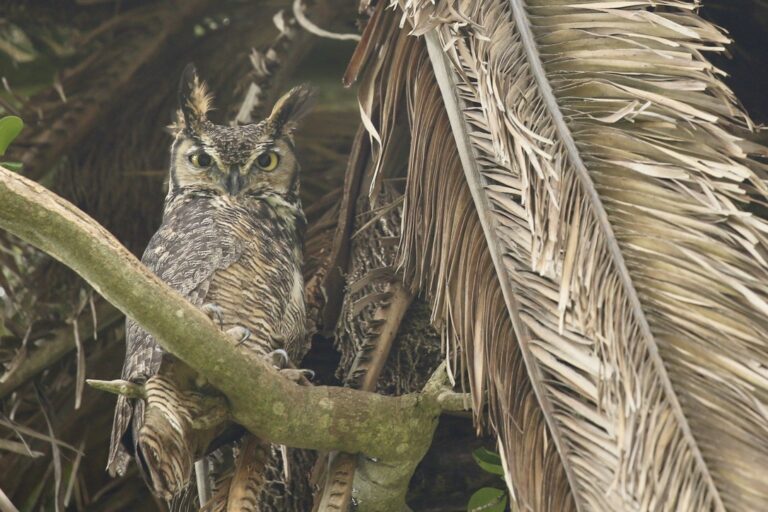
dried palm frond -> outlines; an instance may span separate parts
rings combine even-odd
[[[384,179],[398,174],[401,153],[406,161],[407,177],[398,263],[409,287],[426,295],[431,304],[433,322],[442,332],[444,347],[455,375],[462,375],[468,371],[477,403],[482,402],[482,389],[493,388],[492,404],[501,404],[498,415],[506,418],[503,423],[493,422],[503,437],[513,465],[510,469],[516,477],[516,491],[520,500],[538,510],[567,510],[572,500],[563,466],[548,433],[544,417],[531,387],[505,306],[478,215],[465,180],[449,123],[423,42],[397,31],[388,29],[395,15],[388,11],[376,45],[377,61],[368,62],[360,88],[362,114],[371,135],[373,175],[364,189],[372,195],[382,188]],[[501,390],[485,380],[492,375],[485,370],[489,365],[515,382],[514,386]],[[476,411],[479,420],[482,412],[479,407]],[[463,350],[461,346],[478,350]]]
[[[527,369],[567,475],[578,510],[762,510],[768,505],[768,481],[762,478],[768,459],[768,342],[768,223],[745,211],[750,200],[766,200],[765,168],[750,158],[736,132],[753,126],[702,52],[721,51],[728,40],[716,27],[698,17],[694,1],[608,1],[493,0],[482,2],[407,2],[403,7],[414,34],[429,34],[431,56],[462,157],[462,163],[506,304]],[[492,422],[499,432],[512,488],[519,491],[534,470],[520,474],[512,469],[521,455],[505,437],[505,430],[523,427],[509,415],[508,395],[521,380],[514,366],[495,364],[515,347],[464,335],[451,342],[464,350],[476,404],[488,388]],[[447,310],[463,325],[468,325],[464,301]],[[446,304],[467,291],[460,289],[446,294]],[[541,509],[520,493],[523,508]],[[429,275],[434,275],[436,262],[423,259]],[[447,187],[444,175],[426,187]],[[453,239],[437,254],[451,254]],[[434,223],[449,222],[441,210]],[[457,258],[473,254],[466,249],[455,253]],[[424,191],[411,204],[424,203]]]

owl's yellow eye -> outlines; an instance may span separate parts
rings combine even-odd
[[[195,153],[189,156],[189,161],[196,167],[201,168],[205,168],[209,167],[212,163],[212,157],[208,154],[204,152],[198,152],[200,153]]]
[[[275,152],[269,151],[261,154],[256,158],[256,162],[259,168],[265,171],[272,171],[278,166],[279,160],[279,156]]]

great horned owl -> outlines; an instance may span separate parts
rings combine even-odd
[[[305,222],[299,198],[299,169],[292,137],[296,124],[308,111],[311,95],[309,88],[297,86],[279,100],[268,118],[256,124],[232,127],[213,124],[207,117],[211,99],[192,66],[186,69],[179,90],[180,105],[171,152],[169,190],[166,198],[162,223],[148,245],[141,261],[193,304],[210,310],[223,327],[244,333],[239,343],[263,355],[284,350],[292,361],[299,361],[305,351],[305,312],[301,238]],[[136,457],[145,477],[159,495],[169,500],[189,483],[192,462],[204,454],[216,431],[193,441],[190,436],[193,413],[182,405],[185,393],[201,391],[200,384],[191,371],[162,350],[152,336],[129,318],[126,328],[127,349],[122,378],[148,386],[148,401],[120,397],[116,406],[108,465],[111,474],[123,474],[132,454]],[[162,431],[163,422],[172,426],[170,433]]]

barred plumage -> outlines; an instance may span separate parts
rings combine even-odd
[[[292,90],[279,101],[269,118],[257,124],[235,127],[214,125],[205,117],[210,99],[194,71],[188,71],[182,81],[176,139],[172,145],[169,189],[162,224],[150,242],[142,259],[146,266],[198,307],[209,306],[224,329],[248,333],[242,344],[263,356],[284,348],[292,361],[299,362],[306,349],[301,239],[305,222],[299,198],[298,168],[291,135],[296,123],[306,111],[310,94],[303,86]],[[224,431],[224,426],[210,432],[193,426],[201,393],[214,393],[186,367],[164,352],[152,336],[129,318],[126,337],[127,349],[122,378],[146,384],[148,401],[118,398],[108,468],[112,474],[123,474],[132,454],[136,456],[145,477],[158,495],[170,500],[189,484],[193,462],[204,455],[213,439]],[[247,476],[248,471],[265,471],[261,456],[238,466],[229,493],[238,500],[237,510],[254,510],[264,475]],[[263,443],[248,436],[241,444],[255,454]]]

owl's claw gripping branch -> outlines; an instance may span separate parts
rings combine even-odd
[[[201,308],[209,317],[213,321],[221,328],[223,328],[224,321],[223,318],[224,313],[221,307],[215,304],[211,303],[205,303]]]
[[[248,340],[249,340],[252,334],[250,330],[245,327],[241,326],[236,326],[227,330],[226,334],[237,341],[237,345],[239,346],[243,344]]]
[[[271,362],[274,367],[279,369],[286,368],[290,367],[290,359],[287,352],[283,349],[278,349],[270,352],[266,355],[266,359]]]
[[[226,397],[230,417],[255,435],[271,442],[299,448],[364,454],[381,462],[382,473],[367,490],[372,498],[367,503],[403,503],[408,482],[416,466],[428,449],[442,409],[438,396],[445,391],[445,385],[428,386],[422,393],[391,397],[346,388],[322,386],[298,386],[283,377],[262,357],[235,345],[199,308],[194,306],[147,269],[104,228],[70,203],[23,176],[0,167],[0,227],[43,250],[78,273],[101,295],[154,336],[162,347],[198,373]],[[100,387],[112,392],[141,393],[140,387],[112,383]]]

